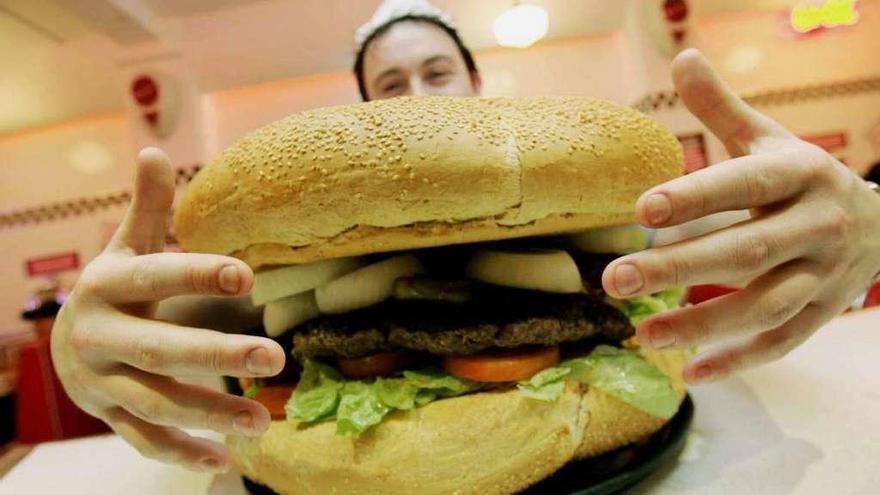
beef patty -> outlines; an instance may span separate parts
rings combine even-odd
[[[578,294],[554,294],[496,287],[483,288],[477,296],[465,302],[452,302],[409,300],[390,300],[378,305],[342,315],[325,315],[309,322],[294,330],[294,352],[309,357],[334,356],[358,357],[385,350],[407,349],[439,355],[464,355],[477,353],[490,348],[510,348],[525,345],[551,345],[599,336],[619,342],[635,333],[627,318],[616,309],[606,304],[598,293]]]

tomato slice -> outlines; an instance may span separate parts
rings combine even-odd
[[[547,368],[555,366],[561,360],[558,345],[534,350],[519,350],[503,351],[467,356],[455,356],[444,358],[443,366],[446,371],[455,376],[482,382],[506,382],[524,380]]]
[[[341,357],[337,358],[337,366],[344,376],[354,379],[361,379],[390,376],[403,369],[411,363],[411,355],[405,353],[395,352],[382,352],[359,358],[347,358]]]
[[[270,386],[263,386],[259,388],[253,400],[257,401],[266,407],[270,414],[272,420],[286,419],[286,415],[285,406],[294,391],[294,386],[276,385]]]

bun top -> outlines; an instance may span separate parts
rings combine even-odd
[[[580,97],[503,98],[407,97],[319,109],[293,115],[254,131],[220,154],[192,180],[175,213],[175,233],[185,250],[238,256],[256,268],[266,265],[299,263],[328,258],[450,244],[568,232],[633,221],[636,198],[652,186],[682,174],[682,150],[676,138],[657,123],[635,110],[608,102]]]

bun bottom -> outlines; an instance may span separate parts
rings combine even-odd
[[[486,392],[437,401],[413,410],[395,412],[381,424],[356,439],[337,436],[332,422],[306,426],[294,422],[276,421],[265,434],[256,438],[229,436],[227,442],[243,475],[284,495],[329,493],[392,494],[422,493],[499,494],[515,493],[547,477],[572,460],[590,457],[645,439],[664,425],[666,420],[649,415],[595,389],[569,381],[561,398],[551,403],[529,399],[518,391]],[[680,401],[686,393],[680,376],[685,356],[679,351],[645,351],[646,358],[671,377]]]

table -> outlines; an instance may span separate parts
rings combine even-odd
[[[677,465],[655,474],[632,491],[637,494],[768,494],[787,493],[810,494],[880,494],[880,308],[841,316],[822,328],[812,339],[780,361],[722,382],[693,388],[691,392],[696,404],[696,415],[687,445]],[[216,495],[245,495],[245,491],[236,473],[219,476],[193,472],[142,458],[116,436],[104,436],[46,444],[36,447],[0,481],[0,495],[62,493],[66,495],[174,493]]]

